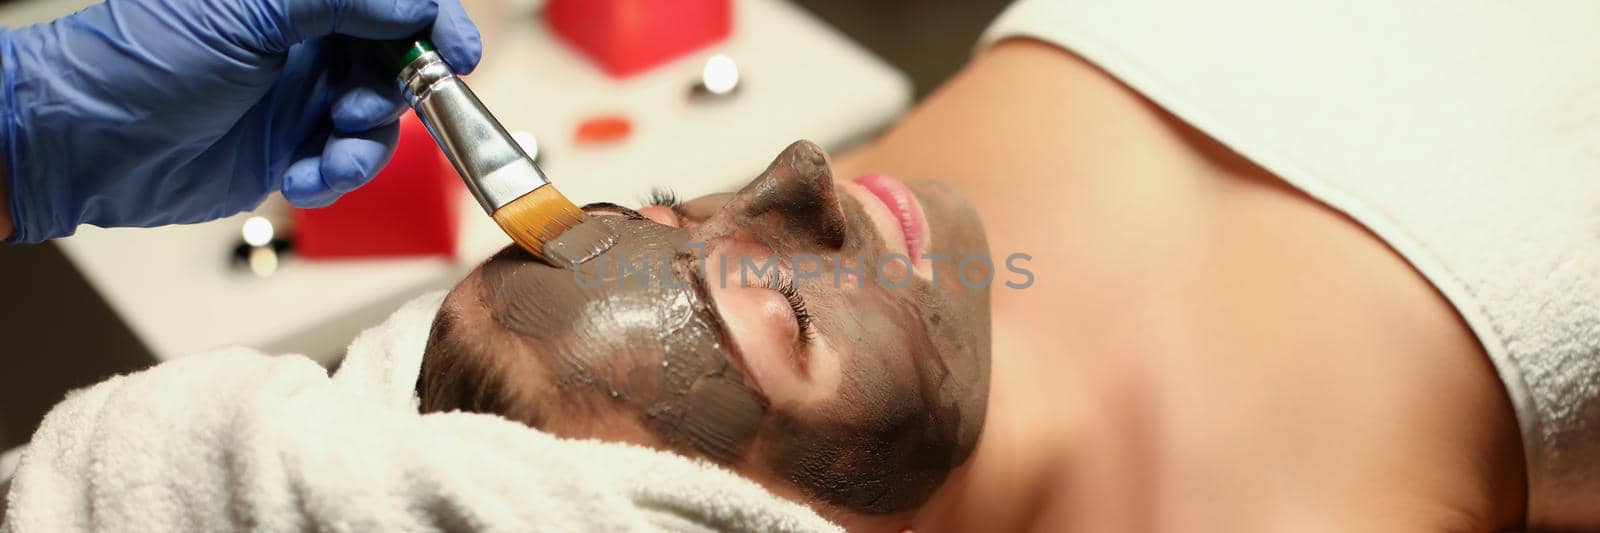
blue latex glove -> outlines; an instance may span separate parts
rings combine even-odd
[[[148,226],[205,221],[252,209],[276,189],[298,207],[322,207],[369,180],[391,157],[398,138],[398,117],[407,109],[393,78],[363,39],[400,39],[428,30],[436,49],[461,74],[474,69],[482,53],[478,32],[456,0],[110,0],[48,24],[0,33],[0,150],[16,228],[11,242],[34,242],[72,234],[80,223],[102,226]]]

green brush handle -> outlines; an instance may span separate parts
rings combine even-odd
[[[426,39],[418,38],[390,41],[380,41],[375,43],[378,57],[393,76],[398,76],[406,66],[420,57],[424,54],[435,50],[431,42]]]

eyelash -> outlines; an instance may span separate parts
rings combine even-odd
[[[646,205],[665,206],[675,210],[681,205],[681,201],[674,190],[664,187],[653,187],[646,201]]]
[[[777,292],[784,297],[792,309],[798,328],[799,336],[802,341],[810,339],[813,332],[812,325],[812,317],[803,298],[799,293],[791,277],[780,272],[776,275],[762,279],[763,287]],[[655,206],[666,206],[679,216],[683,216],[681,209],[682,202],[675,191],[666,187],[653,187],[644,204]]]
[[[763,278],[763,286],[777,292],[785,298],[793,311],[798,326],[799,336],[802,341],[810,339],[813,332],[812,317],[803,298],[799,293],[791,277],[779,271],[777,275]]]

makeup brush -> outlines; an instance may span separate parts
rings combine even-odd
[[[480,205],[513,241],[534,256],[545,257],[545,245],[581,222],[583,212],[555,188],[534,161],[492,115],[426,39],[379,43],[378,50],[397,77],[405,97]],[[588,247],[599,253],[615,242],[608,231]]]

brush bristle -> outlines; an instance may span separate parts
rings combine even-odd
[[[543,257],[544,245],[580,223],[583,212],[552,185],[546,184],[503,206],[492,214],[492,218],[519,246],[536,256]]]

